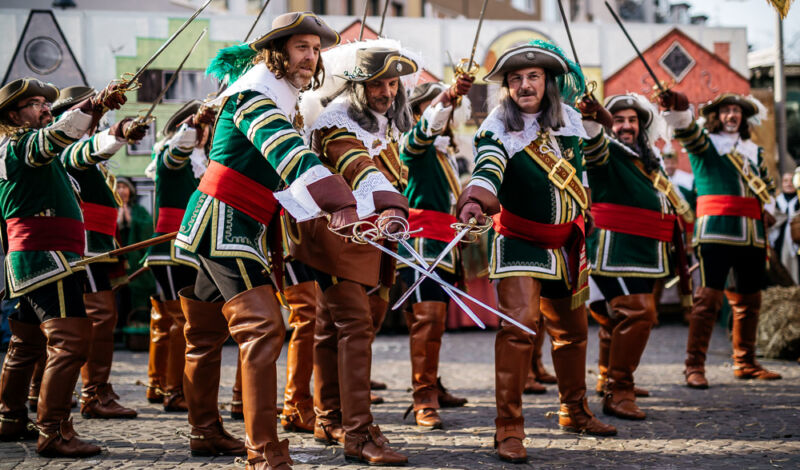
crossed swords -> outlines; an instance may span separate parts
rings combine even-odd
[[[468,235],[476,236],[486,232],[491,227],[491,223],[481,226],[473,219],[467,224],[455,224],[451,225],[457,232],[455,236],[437,257],[431,265],[427,263],[422,255],[417,252],[407,240],[418,231],[410,232],[408,221],[403,218],[393,216],[389,217],[381,217],[373,223],[368,221],[360,221],[346,228],[352,228],[351,233],[343,233],[343,230],[332,230],[337,234],[360,244],[368,244],[416,271],[420,276],[417,280],[401,297],[392,308],[397,309],[425,279],[429,279],[439,285],[444,291],[473,321],[479,328],[486,329],[485,325],[466,304],[462,298],[467,299],[491,313],[514,325],[532,335],[536,334],[532,329],[506,315],[482,301],[443,280],[435,270],[438,265],[452,249]],[[407,259],[378,242],[383,239],[397,243],[405,248],[415,260]],[[393,233],[389,231],[388,227],[394,224],[400,225],[401,229]]]

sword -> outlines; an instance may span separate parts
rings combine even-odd
[[[182,32],[188,27],[211,2],[213,0],[207,0],[204,4],[194,12],[194,14],[181,25],[159,48],[145,63],[142,67],[129,78],[127,78],[123,75],[124,84],[120,84],[120,90],[125,91],[133,90],[138,79],[141,75],[155,60],[177,37]]]
[[[363,40],[363,36],[364,30],[367,14],[369,4],[369,0],[364,0],[364,9],[360,27],[359,36],[358,40],[361,41]]]
[[[491,224],[484,227],[476,227],[477,222],[474,218],[470,220],[470,224],[465,224],[462,229],[456,235],[440,253],[427,270],[428,272],[432,272],[455,246],[469,233],[482,233],[490,228]],[[399,299],[392,308],[393,310],[399,308],[402,304],[424,280],[424,278],[419,278],[412,285]]]
[[[252,24],[243,42],[247,42],[255,27],[265,11],[271,0],[266,0],[266,1],[259,12],[255,20]]]
[[[478,26],[474,40],[469,60],[462,59],[455,69],[459,72],[458,75],[467,75],[474,76],[478,71],[477,63],[473,70],[473,66],[474,59],[486,10],[488,2],[488,0],[484,0],[480,14]]]
[[[180,63],[175,71],[152,104],[144,117],[136,117],[137,125],[143,126],[149,124],[151,115],[156,107],[162,100],[168,90],[176,80],[185,63],[189,57],[194,51],[202,38],[206,35],[207,29],[204,29]]]
[[[380,28],[378,34],[379,38],[381,36],[384,26],[387,10],[388,10],[389,0],[385,0],[384,6],[381,19]]]
[[[641,53],[629,34],[619,17],[609,3],[605,0],[605,4],[613,17],[634,49],[638,57],[654,81],[661,93],[665,93],[667,91],[661,83],[652,69]]]
[[[668,289],[672,287],[677,284],[680,280],[680,276],[676,276],[664,283],[664,289]],[[687,274],[691,274],[699,268],[699,263],[696,263],[688,269]]]
[[[134,251],[156,245],[173,240],[176,238],[179,232],[175,231],[146,240],[123,247],[109,251],[105,253],[87,258],[82,259],[70,265],[73,267],[77,267],[101,261],[104,261],[115,256],[128,253]]]
[[[491,313],[501,318],[518,327],[529,334],[536,335],[534,331],[522,324],[467,293],[447,283],[435,272],[429,273],[423,268],[419,266],[411,260],[407,259],[377,243],[368,238],[364,238],[365,242],[412,268],[423,276],[428,277],[435,282],[461,296],[473,302],[482,307]]]

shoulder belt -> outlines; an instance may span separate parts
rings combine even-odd
[[[566,191],[577,201],[581,208],[585,210],[588,206],[588,195],[581,181],[577,175],[577,170],[569,162],[566,158],[561,158],[552,150],[548,132],[540,132],[536,140],[527,146],[524,150],[532,159],[536,163],[548,174],[548,178],[560,191]]]
[[[771,198],[767,191],[767,184],[756,173],[751,170],[750,166],[745,163],[745,157],[734,148],[733,150],[725,155],[733,165],[739,174],[744,180],[748,186],[763,204],[766,204],[770,202]]]
[[[647,172],[644,168],[642,162],[637,159],[632,160],[637,169],[649,180],[657,191],[665,196],[677,214],[687,223],[694,223],[695,217],[690,206],[686,200],[680,196],[671,181],[659,171]]]

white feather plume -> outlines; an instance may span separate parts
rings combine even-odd
[[[346,84],[346,80],[341,77],[345,71],[352,71],[356,62],[356,51],[360,49],[375,47],[392,48],[400,51],[403,56],[412,59],[417,65],[417,72],[401,77],[401,81],[408,94],[415,87],[424,67],[421,54],[402,47],[401,43],[395,39],[383,38],[377,39],[349,42],[322,52],[322,58],[325,69],[325,80],[322,86],[316,90],[306,92],[301,95],[300,110],[307,129],[311,128],[313,124],[322,112],[323,108],[321,100],[332,95]]]

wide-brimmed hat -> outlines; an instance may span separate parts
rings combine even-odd
[[[51,108],[51,113],[55,118],[74,105],[91,97],[98,92],[92,87],[80,86],[70,86],[62,89],[59,93],[58,98],[53,104]]]
[[[395,78],[411,74],[416,72],[418,68],[417,63],[413,60],[401,54],[398,50],[389,48],[379,47],[371,47],[357,50],[356,55],[355,65],[353,69],[337,76],[346,80],[354,82],[364,82],[377,79]]]
[[[498,59],[491,70],[484,78],[485,81],[499,83],[503,82],[506,74],[512,71],[530,67],[539,67],[558,75],[566,74],[570,71],[568,62],[565,57],[557,52],[533,43],[530,43],[519,46],[513,47],[505,51]]]
[[[59,94],[58,88],[51,84],[43,82],[35,78],[26,77],[12,81],[0,89],[0,116],[4,115],[6,111],[11,110],[12,106],[23,99],[34,96],[40,96],[44,97],[46,101],[51,103],[56,100]]]
[[[412,107],[420,103],[431,100],[449,88],[443,82],[426,82],[414,88],[409,97],[409,105]]]
[[[193,100],[186,103],[168,119],[161,131],[164,136],[169,137],[173,135],[177,130],[180,124],[187,118],[195,114],[204,103],[198,100]]]
[[[272,29],[262,36],[249,43],[249,47],[253,50],[257,51],[266,48],[271,41],[281,38],[297,34],[312,34],[320,37],[321,47],[324,49],[335,45],[340,42],[340,37],[338,33],[327,25],[324,21],[312,12],[291,12],[279,16],[274,19],[272,23]]]
[[[724,93],[701,107],[700,111],[702,115],[707,116],[712,112],[716,112],[723,105],[734,104],[740,106],[742,110],[743,118],[747,119],[759,113],[757,104],[749,98],[745,96],[733,93]]]
[[[643,105],[636,95],[630,94],[622,94],[620,95],[613,95],[606,98],[604,107],[613,115],[616,112],[625,109],[632,109],[637,113],[639,120],[642,124],[641,128],[646,129],[652,124],[654,116],[653,110]]]

